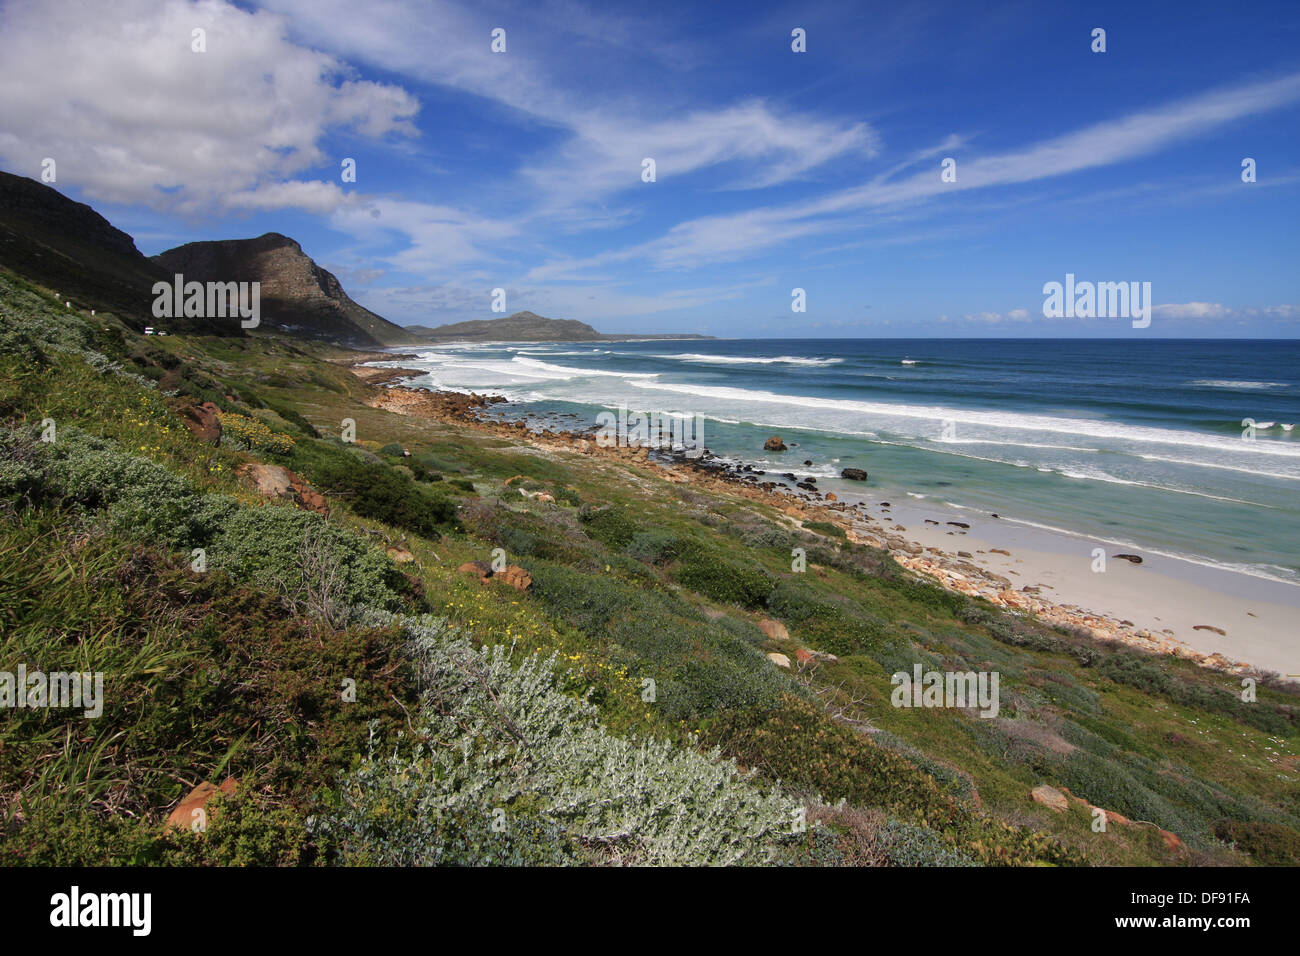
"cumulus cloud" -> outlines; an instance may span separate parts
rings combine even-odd
[[[1219,303],[1195,302],[1189,302],[1180,304],[1172,303],[1156,305],[1152,307],[1152,316],[1164,319],[1182,319],[1191,318],[1198,319],[1227,317],[1232,314],[1232,310]]]
[[[291,43],[282,17],[263,12],[248,12],[222,0],[59,0],[11,0],[0,12],[0,114],[0,158],[9,169],[36,175],[45,156],[57,161],[58,185],[75,184],[91,199],[189,213],[218,209],[298,208],[317,213],[330,211],[346,201],[335,183],[294,178],[324,163],[338,163],[322,151],[321,139],[330,129],[349,129],[365,137],[411,134],[418,103],[399,87],[357,79],[350,67],[333,56]],[[192,51],[192,30],[206,30],[206,53]]]

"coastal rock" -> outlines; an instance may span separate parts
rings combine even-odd
[[[1127,560],[1134,564],[1143,564],[1143,559],[1139,555],[1128,554],[1118,554],[1114,555],[1114,559],[1120,559]]]
[[[181,396],[167,402],[188,430],[201,442],[215,446],[220,444],[222,428],[219,416],[220,410],[212,401],[200,403],[187,396]]]
[[[841,472],[841,477],[848,480],[860,481],[864,481],[868,480],[868,474],[866,470],[855,468],[844,468]]]
[[[764,444],[764,450],[771,451],[786,451],[787,447],[780,436],[771,436]]]
[[[963,529],[969,529],[970,525],[967,523],[955,521],[948,521],[947,524],[951,526],[957,527]]]
[[[766,655],[776,666],[787,669],[791,669],[791,663],[787,655],[781,653],[773,652]]]
[[[462,564],[456,569],[460,573],[471,574],[479,577],[481,583],[487,583],[494,573],[490,562],[484,561],[475,561]]]
[[[206,813],[198,813],[195,811],[205,810],[209,802],[219,794],[230,795],[234,793],[237,787],[237,781],[232,777],[227,777],[220,786],[205,781],[196,786],[169,815],[165,828],[203,832],[207,825]]]
[[[758,622],[759,629],[770,639],[783,641],[791,639],[789,633],[785,625],[778,621],[768,618]]]
[[[291,495],[292,477],[288,469],[280,466],[254,462],[241,464],[236,470],[236,475],[251,484],[260,495],[270,498],[288,497]]]
[[[495,578],[504,582],[521,591],[527,590],[532,584],[531,575],[524,569],[516,565],[509,565],[505,570],[496,574]]]
[[[247,462],[236,468],[236,475],[250,484],[261,495],[266,498],[291,500],[297,507],[328,516],[329,508],[327,499],[300,476],[284,467],[257,462]]]
[[[1068,810],[1069,802],[1065,794],[1050,785],[1043,784],[1036,787],[1031,791],[1031,796],[1034,801],[1059,812]]]
[[[1220,635],[1218,636],[1226,636],[1226,631],[1223,629],[1218,627],[1207,625],[1195,625],[1192,630],[1207,631]]]

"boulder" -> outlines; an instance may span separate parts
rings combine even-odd
[[[328,517],[330,511],[328,502],[324,495],[312,488],[307,482],[293,472],[289,472],[290,478],[290,489],[296,505],[302,508]]]
[[[1034,801],[1059,812],[1068,811],[1069,801],[1065,794],[1050,785],[1043,784],[1036,787],[1031,791],[1031,796]]]
[[[261,495],[268,498],[290,500],[298,507],[324,515],[329,515],[328,500],[299,475],[281,466],[255,462],[247,462],[236,468],[236,475],[250,484]]]
[[[792,668],[789,658],[785,654],[773,652],[766,655],[776,666],[788,669]]]
[[[856,468],[844,468],[841,472],[841,477],[848,480],[860,481],[864,481],[868,480],[868,473],[864,470]]]
[[[168,401],[185,426],[199,441],[213,445],[219,445],[222,433],[222,428],[219,416],[220,410],[213,402],[199,403],[187,395]]]
[[[491,563],[486,561],[474,561],[462,564],[456,569],[460,573],[471,574],[479,577],[482,583],[486,583],[494,574]]]
[[[386,548],[386,552],[390,559],[399,564],[410,563],[415,562],[415,556],[409,550],[399,547],[391,546]]]
[[[228,796],[234,793],[237,787],[237,781],[232,777],[228,777],[218,786],[206,781],[196,786],[170,814],[166,824],[167,829],[178,829],[199,832],[206,830],[207,822],[206,813],[200,814],[195,812],[205,809],[208,803],[220,793]]]
[[[775,640],[789,640],[790,636],[788,631],[784,624],[771,618],[765,619],[759,621],[757,627],[769,638]]]
[[[527,590],[532,584],[531,575],[524,569],[516,565],[509,565],[505,570],[496,574],[494,579],[502,581],[521,591]]]
[[[1114,555],[1114,558],[1126,560],[1134,564],[1142,564],[1143,560],[1141,556],[1124,553]]]
[[[764,450],[771,451],[786,451],[787,447],[780,436],[772,436],[764,443]]]
[[[256,491],[263,496],[269,498],[292,497],[293,477],[287,468],[276,465],[270,465],[258,462],[247,462],[236,468],[236,475],[251,484]]]

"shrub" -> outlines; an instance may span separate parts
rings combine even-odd
[[[273,431],[263,421],[228,412],[221,412],[219,416],[222,424],[222,444],[232,444],[236,447],[268,452],[276,454],[288,454],[293,448],[295,440],[287,434]]]
[[[585,527],[587,534],[592,538],[617,549],[624,549],[641,529],[625,512],[614,506],[598,508],[584,506],[581,510],[579,516]]]
[[[763,569],[739,564],[701,552],[687,556],[677,573],[677,580],[681,584],[716,600],[754,609],[762,608],[775,584],[774,579]]]
[[[302,469],[316,485],[344,498],[354,513],[435,539],[439,537],[441,530],[453,528],[456,523],[455,504],[442,494],[419,484],[390,465],[366,461],[348,451],[320,442],[311,450],[295,457],[295,466]]]
[[[636,533],[626,546],[627,553],[635,559],[653,564],[663,564],[675,558],[679,552],[680,546],[677,536],[669,531],[651,530]]]
[[[842,528],[829,522],[813,521],[804,522],[803,527],[807,530],[820,534],[845,539],[847,535],[846,531]]]
[[[1253,856],[1260,863],[1267,866],[1300,866],[1300,833],[1289,827],[1273,823],[1236,821],[1224,819],[1216,822],[1213,828],[1214,835],[1219,839],[1231,844]]]
[[[776,790],[765,795],[746,783],[732,762],[683,750],[653,739],[627,740],[610,735],[597,721],[594,706],[557,690],[553,659],[531,654],[516,662],[509,647],[476,648],[431,618],[406,621],[428,702],[420,714],[420,744],[395,746],[386,757],[369,756],[342,783],[337,798],[315,828],[340,848],[342,860],[386,865],[470,861],[486,849],[493,861],[541,858],[561,863],[575,840],[613,861],[666,865],[728,864],[767,861],[790,828],[795,803]],[[556,844],[522,852],[520,845],[472,824],[468,841],[482,848],[465,854],[451,842],[457,818],[488,820],[502,819],[508,834],[517,819],[521,836]]]

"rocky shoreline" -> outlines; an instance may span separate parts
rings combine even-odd
[[[1131,622],[1047,599],[1039,585],[1016,586],[1010,579],[976,563],[973,553],[924,546],[903,536],[906,528],[898,524],[890,526],[868,513],[866,504],[840,501],[835,493],[818,491],[815,479],[797,479],[793,473],[781,473],[779,482],[763,471],[716,457],[706,450],[696,457],[656,447],[604,446],[595,440],[596,425],[582,430],[546,428],[537,420],[507,420],[492,407],[508,403],[504,397],[418,388],[397,384],[422,373],[411,369],[366,367],[360,363],[376,359],[369,355],[352,364],[351,370],[376,390],[365,404],[375,408],[466,426],[500,437],[522,440],[541,450],[608,459],[646,470],[673,483],[686,483],[771,504],[798,526],[807,521],[826,522],[844,530],[847,540],[887,551],[901,566],[931,580],[950,591],[984,599],[1010,612],[1033,615],[1046,624],[1070,628],[1100,641],[1120,643],[1154,653],[1169,654],[1212,669],[1235,674],[1255,674],[1257,669],[1219,654],[1198,652],[1170,635],[1136,627]],[[946,522],[957,527],[953,535],[965,534],[963,522]]]

